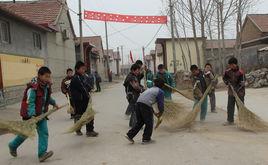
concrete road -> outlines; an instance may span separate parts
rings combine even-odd
[[[141,132],[135,139],[136,143],[132,146],[123,138],[128,129],[128,121],[123,114],[127,105],[122,84],[119,83],[108,88],[102,92],[94,95],[94,109],[98,112],[96,116],[96,129],[101,135],[96,138],[88,138],[85,136],[79,137],[74,134],[63,134],[63,132],[73,124],[66,112],[66,108],[50,116],[49,127],[50,134],[49,141],[49,149],[55,152],[54,156],[43,164],[56,165],[147,165],[242,165],[267,165],[268,161],[267,157],[268,153],[268,134],[264,133],[254,134],[256,133],[243,132],[234,127],[223,127],[222,124],[225,120],[226,116],[226,112],[220,110],[217,114],[208,113],[207,121],[201,125],[198,121],[193,132],[168,130],[169,125],[162,124],[159,129],[155,131],[153,137],[157,141],[153,144],[147,145],[141,145]],[[18,149],[18,158],[12,158],[8,152],[7,144],[15,135],[2,135],[0,142],[0,165],[25,165],[38,164],[37,153],[37,139],[29,139]],[[18,110],[19,103],[9,107],[9,110],[1,111],[1,117],[6,119],[14,116]],[[174,96],[175,100],[181,103],[183,107],[190,110],[192,106],[192,102],[184,99],[179,96]],[[61,105],[66,102],[64,97],[59,94],[54,95]]]

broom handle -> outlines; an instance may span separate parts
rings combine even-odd
[[[199,101],[199,103],[201,103],[202,104],[209,93],[211,91],[212,87],[212,83],[211,83],[206,90],[202,97]],[[215,80],[219,77],[218,76],[217,74],[213,80]]]
[[[192,99],[184,94],[179,90],[165,83],[164,85],[174,91],[175,91],[185,97],[189,99],[189,100],[193,100]]]
[[[39,116],[34,118],[35,121],[38,122],[42,120],[53,113],[62,108],[68,105],[69,104],[66,104],[61,106],[57,109],[58,108],[54,108]]]
[[[243,104],[239,97],[234,89],[234,88],[230,83],[229,86],[230,87],[237,102],[237,103],[241,105],[242,104]]]

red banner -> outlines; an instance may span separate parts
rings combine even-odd
[[[130,23],[145,24],[166,24],[167,22],[167,16],[144,16],[126,15],[116,14],[100,12],[92,11],[84,11],[84,19],[93,20],[103,21],[114,22]]]

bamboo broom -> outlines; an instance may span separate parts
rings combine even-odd
[[[92,107],[92,101],[91,97],[90,97],[87,109],[86,110],[81,117],[72,127],[68,129],[65,133],[72,133],[76,131],[81,129],[82,127],[83,126],[90,122],[94,119],[94,115],[96,114]]]
[[[188,92],[188,93],[181,91],[167,84],[165,84],[165,86],[171,89],[171,90],[176,92],[180,94],[186,98],[190,100],[194,101],[194,99],[193,94]]]
[[[22,121],[9,121],[1,120],[0,118],[0,129],[4,131],[4,133],[12,133],[16,135],[19,135],[32,138],[33,137],[35,136],[35,132],[36,126],[37,123],[50,115],[58,110],[58,109],[54,108],[47,112],[37,117],[34,117],[28,120]],[[60,109],[66,106],[68,104],[59,107],[59,110]]]
[[[67,113],[70,114],[74,114],[74,110],[70,102],[70,97],[68,93],[65,95],[67,96],[68,106]]]
[[[240,99],[234,89],[232,85],[229,85],[231,89],[236,100],[237,105],[238,109],[238,114],[237,123],[236,123],[238,128],[244,130],[248,131],[257,132],[268,131],[268,123],[264,121],[258,116],[249,110]]]

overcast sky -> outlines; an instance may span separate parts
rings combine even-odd
[[[109,42],[110,48],[116,49],[117,46],[122,45],[124,46],[124,53],[126,57],[131,49],[136,59],[142,55],[142,46],[146,46],[153,38],[153,37],[161,25],[137,25],[133,24],[113,23],[108,23],[108,34],[112,34],[113,34],[109,36]],[[82,0],[82,10],[91,10],[107,12],[123,14],[146,15],[158,15],[162,12],[166,5],[161,2],[167,0]],[[90,27],[89,29],[84,23],[84,36],[101,35],[103,38],[103,42],[105,46],[105,36],[104,23],[95,21],[85,20]],[[252,9],[251,13],[268,13],[268,0],[259,0],[256,6]],[[69,7],[75,11],[78,11],[78,0],[67,0]],[[168,37],[169,35],[166,25],[163,25],[157,37]],[[77,36],[78,34],[78,19],[77,15],[71,12],[72,19]],[[154,49],[154,41],[146,48],[146,53],[148,53],[150,49]],[[130,29],[115,34],[113,33],[119,30],[125,29],[128,28]],[[228,38],[232,38],[232,34],[229,34]],[[231,31],[233,29],[226,29]],[[6,0],[0,0],[1,2]]]

